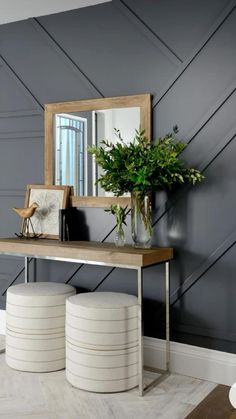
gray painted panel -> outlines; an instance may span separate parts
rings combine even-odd
[[[27,97],[27,96],[23,94],[22,90],[12,77],[10,75],[8,71],[2,67],[0,69],[0,84],[1,88],[0,103],[0,112],[17,111],[31,110],[35,109],[34,102]]]
[[[235,115],[236,99],[236,93],[234,93],[218,111],[201,130],[196,136],[193,140],[188,146],[183,153],[182,156],[189,164],[198,167],[204,161],[211,151],[215,149],[216,146],[222,142],[222,141],[231,131],[236,133]]]
[[[0,190],[1,217],[1,237],[9,237],[14,236],[15,232],[19,233],[21,226],[21,222],[20,217],[11,209],[14,207],[20,207],[24,206],[24,191],[22,191],[21,196],[14,196],[14,194],[11,196],[3,196],[4,192]],[[1,272],[4,271],[3,265],[1,265]]]
[[[186,140],[197,134],[183,155],[189,163],[199,165],[213,156],[217,146],[218,157],[212,160],[206,172],[206,179],[203,184],[193,188],[181,188],[168,194],[168,203],[174,204],[155,226],[152,244],[163,245],[173,245],[175,249],[175,260],[171,265],[171,293],[175,292],[183,282],[192,274],[198,275],[192,288],[181,298],[173,307],[174,335],[176,340],[231,351],[236,350],[233,343],[225,341],[227,337],[232,338],[236,332],[234,324],[228,325],[234,314],[234,250],[230,251],[221,259],[200,280],[202,265],[217,248],[220,256],[224,241],[235,228],[235,166],[236,140],[224,148],[228,136],[235,130],[235,94],[229,97],[234,88],[236,73],[235,41],[236,37],[236,11],[222,25],[182,74],[156,108],[153,116],[156,135],[168,132],[174,123],[179,123],[181,136]],[[154,35],[148,37],[146,29],[138,19],[131,19],[114,4],[107,4],[76,11],[40,18],[40,22],[55,38],[55,43],[37,23],[26,21],[0,27],[0,52],[24,83],[26,88],[10,76],[4,79],[4,94],[9,95],[8,102],[3,102],[0,111],[0,187],[1,215],[0,234],[4,236],[13,235],[20,227],[20,220],[12,210],[12,206],[22,206],[24,202],[24,191],[26,183],[41,183],[43,179],[43,115],[33,115],[38,100],[42,103],[86,97],[98,96],[84,79],[89,78],[106,96],[149,91],[155,93],[169,87],[178,70],[153,40]],[[138,15],[142,9],[145,22],[180,54],[193,54],[196,44],[207,32],[228,1],[210,0],[197,2],[180,0],[178,4],[172,0],[153,2],[126,0]],[[145,318],[145,334],[152,336],[162,336],[164,323],[163,265],[144,269]],[[108,235],[107,241],[113,241],[114,218],[102,210],[86,209],[75,228],[79,229],[85,225],[90,239],[101,241]],[[37,278],[41,280],[65,281],[75,273],[76,265],[38,261]],[[134,272],[115,269],[99,289],[137,293],[137,288]],[[74,276],[70,283],[91,289],[109,272],[107,268],[83,266]],[[166,204],[166,194],[157,192],[153,217],[156,221]],[[1,260],[0,279],[16,272],[9,271],[8,262]],[[1,118],[9,109],[18,112],[8,113],[9,118]],[[12,74],[1,67],[0,74]],[[31,102],[29,90],[36,96]],[[128,226],[127,243],[131,240]],[[85,71],[84,78],[78,69]],[[22,274],[18,281],[24,280]],[[0,281],[1,292],[4,287]]]
[[[225,23],[196,58],[193,62],[176,82],[173,87],[161,101],[155,109],[154,115],[155,135],[162,135],[166,133],[166,130],[170,130],[175,123],[179,125],[181,134],[184,138],[204,116],[223,93],[226,88],[235,80],[236,70],[236,54],[231,52],[235,50],[236,32],[236,9]]]
[[[13,117],[13,116],[9,118],[0,117],[0,135],[2,136],[7,133],[10,134],[10,133],[15,134],[13,135],[18,134],[18,136],[20,136],[27,131],[31,132],[36,131],[36,132],[41,131],[42,135],[43,134],[44,126],[44,118],[43,113],[41,116],[37,115],[22,117],[21,115]]]
[[[179,249],[178,259],[176,262],[180,269],[179,278],[174,280],[182,282],[186,280],[188,276],[204,262],[209,256],[230,234],[236,228],[235,217],[235,189],[236,167],[234,163],[236,148],[236,141],[232,141],[228,146],[214,161],[205,172],[206,178],[203,184],[189,190],[176,204],[167,215],[167,231],[169,235],[169,240],[176,249]],[[215,177],[215,173],[220,174],[216,182]]]
[[[187,58],[188,56],[201,40],[214,22],[230,2],[230,0],[198,0],[197,2],[194,0],[158,0],[157,7],[153,7],[153,0],[123,0],[123,2],[129,6],[150,28],[154,32],[183,59]]]
[[[11,26],[11,37],[9,37],[9,25],[4,25],[0,26],[0,38],[1,40],[0,51],[12,68],[17,70],[17,74],[30,90],[37,98],[41,104],[57,101],[71,99],[79,99],[91,97],[91,90],[81,82],[79,75],[75,71],[68,63],[53,47],[49,39],[43,35],[32,25],[30,20],[26,21],[18,22]]]
[[[180,327],[191,333],[236,341],[236,332],[234,319],[236,315],[236,304],[230,304],[231,299],[235,301],[236,295],[235,283],[236,257],[236,246],[233,246],[217,263],[212,269],[205,274],[188,292],[174,308],[175,314],[175,322],[177,326],[177,331]]]
[[[131,25],[128,19],[111,3],[93,7],[89,11],[86,9],[80,9],[75,11],[52,16],[46,16],[40,19],[41,23],[90,78],[104,95],[107,96],[148,92],[155,94],[174,72],[177,67],[140,32],[135,26]]]
[[[32,183],[44,183],[43,174],[43,161],[44,157],[43,152],[43,143],[42,138],[36,138],[32,139],[14,139],[8,140],[0,139],[0,166],[3,175],[0,178],[0,189],[18,189],[25,190],[25,185]]]

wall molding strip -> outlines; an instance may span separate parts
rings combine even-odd
[[[73,71],[80,77],[82,81],[90,90],[92,94],[101,97],[105,97],[102,93],[94,83],[83,71],[66,51],[52,35],[48,31],[40,22],[37,18],[32,18],[28,20],[32,25],[38,32],[46,40],[48,44]]]
[[[30,131],[26,132],[22,131],[24,132],[14,132],[4,133],[0,133],[0,140],[4,140],[27,139],[33,140],[38,139],[43,139],[41,138],[45,136],[44,135],[43,131]]]
[[[199,267],[184,280],[183,284],[176,289],[170,296],[170,302],[172,306],[180,299],[181,299],[186,292],[212,267],[214,266],[216,262],[222,258],[227,252],[231,248],[233,247],[236,242],[236,229],[224,240],[224,242],[217,247]]]
[[[104,282],[116,268],[114,267],[109,270],[109,271],[99,282],[91,291],[93,292],[97,290]]]
[[[124,1],[120,0],[113,0],[113,4],[143,33],[155,46],[157,48],[164,53],[164,55],[168,57],[175,65],[179,66],[183,61],[167,43],[145,23]]]
[[[224,92],[221,96],[214,104],[209,111],[205,113],[204,117],[199,120],[192,129],[190,133],[186,136],[187,144],[187,146],[193,141],[198,134],[207,124],[222,107],[230,98],[235,92],[236,90],[236,79],[234,79],[234,81],[226,88]]]
[[[24,111],[20,110],[3,112],[0,112],[0,118],[16,118],[25,117],[38,116],[36,115],[42,116],[42,111],[41,109],[39,110],[28,110]]]
[[[7,287],[2,294],[2,296],[5,296],[6,293],[8,288],[14,284],[15,282],[25,270],[25,266],[24,265],[22,269],[21,267],[21,270],[16,274],[11,282]],[[31,260],[35,260],[32,258],[29,259],[29,264],[33,261]]]
[[[224,139],[217,145],[214,148],[209,154],[205,160],[199,165],[199,170],[203,171],[203,172],[207,170],[207,169],[228,145],[235,139],[236,135],[236,127],[234,127]]]
[[[155,108],[171,89],[177,81],[192,63],[199,54],[216,33],[230,16],[236,8],[236,0],[232,0],[230,4],[226,8],[220,16],[212,26],[208,33],[204,37],[199,45],[194,49],[192,53],[186,61],[181,65],[176,73],[166,85],[160,93],[156,95],[156,97],[153,101],[153,109]]]
[[[9,191],[1,190],[0,188],[0,197],[4,198],[7,197],[13,198],[18,197],[25,197],[25,191],[19,192],[21,191],[16,191],[9,189]]]
[[[68,284],[75,276],[84,265],[85,264],[80,264],[68,278],[65,282],[65,284]]]
[[[0,54],[0,64],[2,63],[10,75],[19,86],[24,89],[24,94],[30,98],[31,100],[33,99],[35,103],[37,110],[40,111],[44,110],[44,108],[37,98],[36,97],[30,90],[23,81],[18,75],[15,71],[9,64],[5,58]]]

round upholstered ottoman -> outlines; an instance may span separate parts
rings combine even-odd
[[[65,368],[65,304],[66,298],[76,294],[74,287],[68,285],[50,282],[36,282],[34,283],[20,284],[9,287],[7,293],[6,318],[6,361],[9,366],[18,370],[36,372],[45,372],[54,371]]]
[[[107,292],[94,292],[81,294],[68,298],[66,304],[66,376],[68,381],[74,386],[85,390],[97,392],[113,392],[124,391],[134,387],[138,384],[138,304],[137,297],[127,294]]]

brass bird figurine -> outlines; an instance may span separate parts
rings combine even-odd
[[[18,208],[14,207],[13,209],[18,215],[24,219],[32,217],[35,211],[39,206],[36,202],[33,202],[29,207],[25,208]]]
[[[18,208],[14,207],[13,209],[22,219],[23,217],[22,232],[19,234],[15,233],[18,237],[23,238],[31,238],[29,237],[37,238],[40,236],[39,235],[35,233],[31,219],[30,219],[34,214],[36,210],[39,206],[36,202],[33,202],[29,207],[23,208]],[[30,226],[34,235],[30,235]]]

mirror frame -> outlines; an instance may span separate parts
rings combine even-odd
[[[151,136],[151,94],[141,94],[137,95],[116,97],[93,99],[45,104],[45,146],[44,163],[45,185],[53,184],[54,178],[54,149],[53,124],[54,114],[59,113],[64,113],[84,111],[88,111],[117,108],[140,107],[140,127],[145,130],[146,137],[150,140]],[[70,205],[74,207],[98,207],[103,208],[108,207],[113,203],[118,203],[130,206],[130,198],[126,197],[85,196],[70,196]]]

